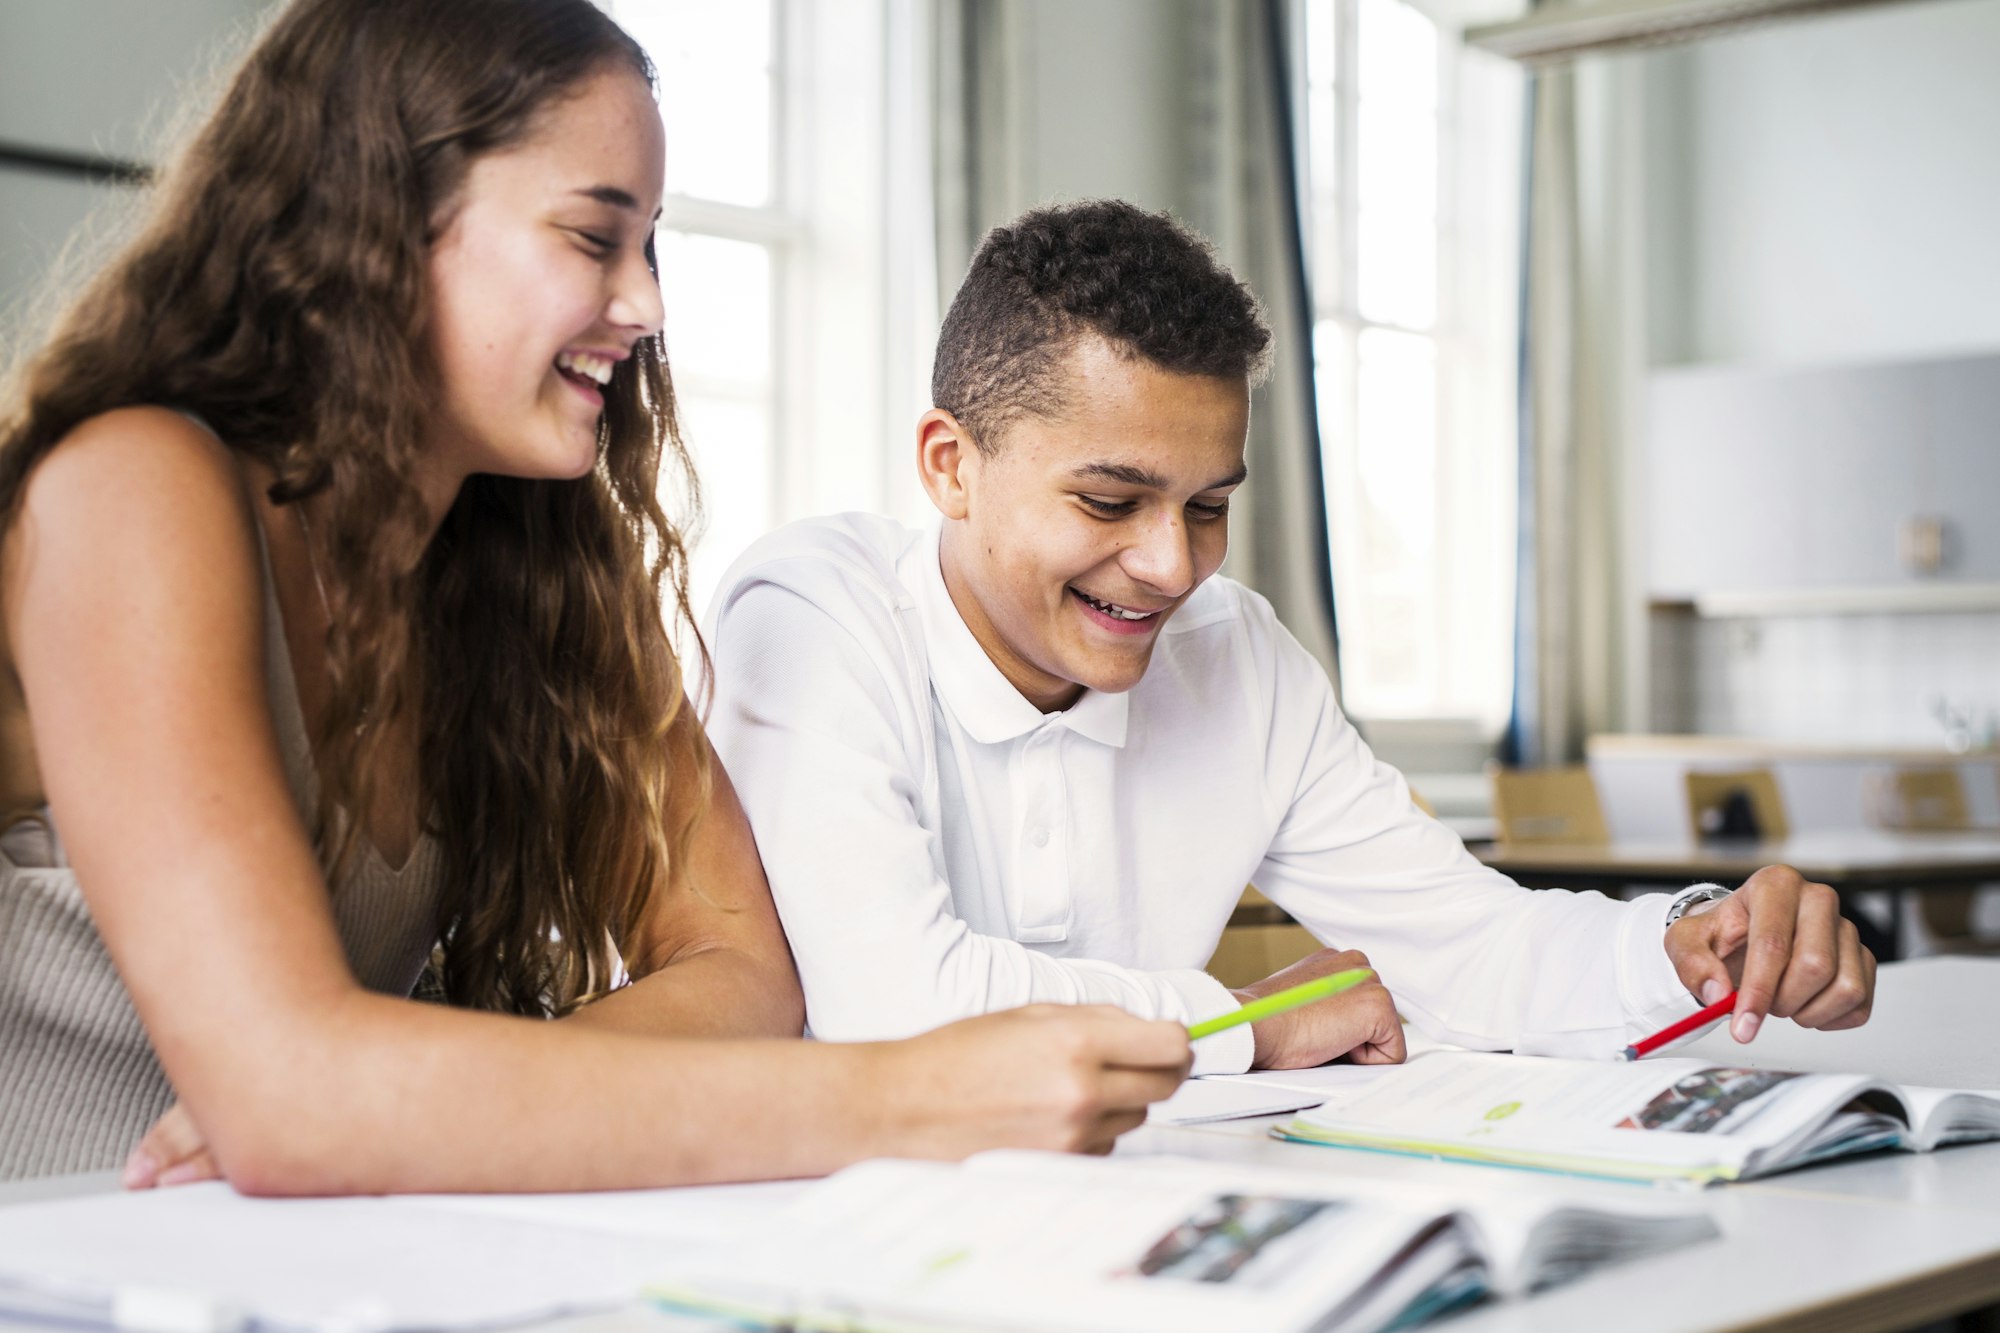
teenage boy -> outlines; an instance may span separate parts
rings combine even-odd
[[[1202,971],[1245,884],[1254,883],[1323,941],[1362,948],[1392,989],[1368,987],[1202,1041],[1196,1073],[1403,1057],[1398,1011],[1432,1037],[1473,1047],[1604,1057],[1742,983],[1733,1032],[1748,1041],[1767,1012],[1825,1029],[1866,1021],[1875,967],[1828,889],[1773,866],[1728,895],[1712,886],[1624,903],[1593,893],[1529,892],[1479,864],[1450,832],[1414,807],[1402,777],[1375,759],[1337,707],[1329,679],[1254,592],[1221,577],[1231,493],[1242,483],[1250,388],[1262,375],[1271,336],[1251,295],[1196,237],[1165,216],[1103,201],[1035,210],[985,238],[941,329],[930,410],[917,423],[917,468],[943,522],[925,534],[861,514],[794,524],[753,545],[722,581],[713,627],[717,691],[710,732],[746,806],[802,977],[812,1031],[828,1040],[899,1037],[971,1014],[1038,1001],[1113,1003],[1146,1016],[1198,1021],[1285,985],[1361,961],[1328,948],[1245,992],[1231,992]]]

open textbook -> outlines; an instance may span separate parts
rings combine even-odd
[[[1735,1068],[1685,1058],[1610,1063],[1439,1050],[1348,1088],[1330,1089],[1325,1103],[1278,1128],[1280,1136],[1301,1141],[1620,1178],[1711,1183],[1764,1175],[1835,1156],[1887,1148],[1924,1151],[1946,1144],[2000,1138],[2000,1093],[1895,1085],[1863,1076]]]
[[[1615,1209],[1574,1206],[1514,1190],[1477,1203],[1405,1185],[1175,1158],[1095,1159],[997,1151],[959,1165],[889,1160],[864,1163],[829,1177],[749,1244],[686,1257],[670,1267],[652,1293],[662,1306],[759,1327],[868,1329],[883,1333],[919,1328],[1154,1333],[1213,1333],[1217,1330],[1365,1330],[1406,1326],[1490,1294],[1530,1291],[1629,1256],[1650,1254],[1719,1234],[1709,1216],[1670,1199],[1638,1197]]]
[[[666,1304],[744,1323],[893,1330],[905,1327],[1060,1330],[1372,1329],[1416,1320],[1494,1292],[1528,1291],[1600,1265],[1717,1235],[1712,1219],[1683,1199],[1638,1197],[1607,1212],[1511,1191],[1477,1203],[1430,1189],[1173,1158],[1083,1159],[1013,1152],[957,1166],[891,1161],[868,1162],[823,1181],[567,1195],[300,1199],[248,1199],[217,1183],[0,1206],[0,1320],[151,1333],[464,1333],[634,1305],[651,1289]]]

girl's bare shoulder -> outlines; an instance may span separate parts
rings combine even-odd
[[[29,588],[38,585],[67,601],[116,588],[128,604],[167,594],[177,601],[218,597],[237,605],[256,594],[258,574],[254,517],[236,456],[202,425],[164,407],[119,408],[84,420],[46,452],[31,470],[0,552],[7,630],[16,633]]]
[[[155,507],[216,506],[246,513],[239,469],[232,454],[207,428],[178,412],[150,405],[116,409],[83,420],[59,441],[34,465],[24,495],[24,511],[54,517],[48,510],[99,510],[139,502]]]

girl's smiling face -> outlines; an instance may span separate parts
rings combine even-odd
[[[664,133],[652,92],[637,72],[612,65],[542,111],[526,139],[474,161],[430,254],[431,345],[441,377],[430,460],[441,486],[452,488],[468,474],[489,473],[528,478],[576,478],[596,464],[602,383],[616,375],[637,342],[661,330],[663,304],[648,252],[663,189]]]

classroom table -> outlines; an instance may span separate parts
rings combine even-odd
[[[1443,1325],[1458,1333],[1555,1333],[1616,1328],[1622,1333],[1666,1333],[1710,1329],[1897,1330],[2000,1303],[2000,1143],[1961,1146],[1930,1154],[1887,1153],[1825,1164],[1701,1193],[1726,1235],[1723,1242],[1620,1266],[1528,1300],[1497,1303]],[[1928,958],[1882,965],[1871,1023],[1846,1032],[1811,1032],[1774,1019],[1750,1046],[1738,1046],[1719,1028],[1673,1053],[1748,1066],[1827,1072],[1866,1071],[1897,1082],[2000,1089],[2000,1043],[1990,1036],[2000,1012],[2000,959]],[[1614,1201],[1644,1187],[1272,1140],[1272,1117],[1187,1127],[1148,1126],[1121,1143],[1121,1152],[1169,1152],[1451,1187],[1470,1178],[1503,1178],[1507,1187],[1570,1199]]]
[[[2000,832],[1904,832],[1857,830],[1803,832],[1782,840],[1637,841],[1619,840],[1603,843],[1498,843],[1471,848],[1483,863],[1530,887],[1616,890],[1628,885],[1676,888],[1707,880],[1733,887],[1766,865],[1784,864],[1839,891],[1871,946],[1884,960],[1901,957],[1901,900],[1904,892],[1931,889],[1965,889],[2000,881]],[[1852,896],[1864,891],[1888,892],[1893,906],[1885,925],[1853,910]]]
[[[2000,1143],[1963,1146],[1932,1154],[1882,1154],[1686,1195],[1712,1211],[1724,1238],[1615,1267],[1527,1299],[1497,1302],[1436,1326],[1457,1333],[1688,1333],[1693,1330],[1896,1330],[2000,1304]],[[1751,1047],[1738,1047],[1718,1031],[1683,1049],[1684,1053],[1744,1064],[1833,1071],[1863,1069],[1901,1080],[2000,1089],[2000,1045],[1984,1036],[2000,1008],[2000,959],[1931,958],[1882,966],[1873,1022],[1846,1033],[1809,1033],[1773,1020]],[[1268,1136],[1275,1117],[1196,1126],[1149,1125],[1121,1140],[1120,1155],[1167,1153],[1357,1178],[1418,1181],[1465,1191],[1507,1190],[1579,1202],[1619,1202],[1648,1187],[1277,1141]],[[635,1307],[534,1325],[535,1333],[682,1333],[726,1327]],[[0,1204],[115,1187],[113,1175],[0,1186]]]

